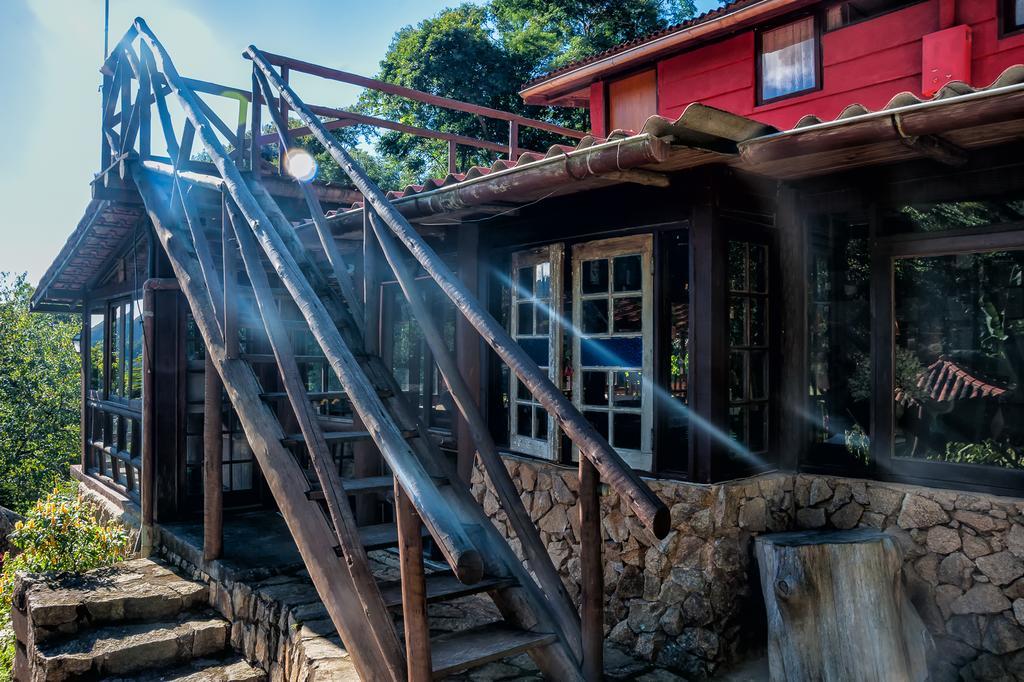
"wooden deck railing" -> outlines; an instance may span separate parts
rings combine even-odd
[[[85,469],[91,474],[113,489],[138,503],[140,499],[142,460],[142,411],[121,403],[94,399],[88,399],[85,405],[85,436],[86,456]]]

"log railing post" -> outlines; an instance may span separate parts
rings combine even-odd
[[[423,546],[420,520],[408,497],[396,482],[394,489],[395,511],[398,539],[403,618],[407,665],[407,677],[409,682],[429,682],[432,678],[432,671],[429,627],[426,598],[426,589],[423,558]]]
[[[456,174],[458,169],[457,156],[457,142],[453,139],[448,139],[448,170],[449,174]]]
[[[211,348],[206,348],[204,406],[204,477],[204,532],[203,555],[204,561],[211,561],[221,558],[223,545],[223,479],[222,468],[223,456],[221,379],[213,362]]]
[[[79,338],[79,343],[81,367],[81,413],[80,417],[81,449],[81,465],[84,473],[89,467],[90,429],[89,387],[91,368],[91,320],[90,301],[86,298],[83,302],[82,315],[82,326]]]
[[[250,169],[254,176],[259,177],[262,171],[261,162],[261,158],[260,137],[262,133],[261,127],[262,107],[262,99],[259,90],[259,82],[257,78],[257,70],[254,65],[252,80],[252,109],[250,121],[251,140],[250,143]]]
[[[509,123],[509,136],[508,155],[509,161],[514,162],[518,161],[519,151],[519,146],[518,142],[519,138],[519,123],[512,119]]]
[[[579,463],[580,554],[581,560],[581,622],[583,659],[582,666],[584,678],[588,680],[601,680],[603,673],[603,637],[604,633],[603,612],[604,593],[603,578],[599,477],[596,467],[586,457],[581,457]]]

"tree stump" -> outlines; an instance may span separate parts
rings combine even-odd
[[[927,679],[927,655],[934,647],[930,636],[909,599],[901,577],[901,553],[893,538],[876,529],[856,529],[847,531],[805,531],[763,535],[756,539],[756,550],[767,613],[770,678],[773,682],[870,680],[915,681]]]

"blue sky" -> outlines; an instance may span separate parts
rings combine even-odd
[[[99,166],[99,68],[103,50],[103,0],[0,0],[0,88],[5,100],[0,107],[0,129],[6,134],[0,159],[0,236],[0,271],[27,271],[35,284],[78,221],[89,199],[89,183]],[[111,0],[111,44],[115,43],[136,15],[144,17],[185,75],[228,84],[246,85],[250,74],[240,54],[250,42],[264,49],[372,76],[395,31],[457,3],[453,0],[379,0],[372,2],[345,0],[299,0],[289,3],[264,0]],[[344,106],[358,97],[358,89],[299,78],[294,85],[306,101]],[[701,9],[718,4],[713,0],[698,0]]]

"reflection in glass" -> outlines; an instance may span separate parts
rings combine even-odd
[[[612,394],[614,406],[622,407],[632,407],[639,408],[641,404],[641,395],[642,373],[638,370],[629,370],[627,371],[618,371],[614,372],[614,382]]]
[[[582,301],[582,331],[586,334],[605,334],[609,332],[608,321],[608,299],[592,299]]]
[[[730,300],[729,311],[729,321],[730,343],[739,346],[746,345],[746,298],[733,296]]]
[[[534,289],[534,294],[537,298],[544,299],[550,296],[551,264],[546,262],[536,265],[536,285]]]
[[[609,400],[608,391],[608,376],[607,372],[603,370],[597,371],[584,371],[582,376],[583,396],[583,403],[586,405],[599,405],[603,406],[608,405]]]
[[[606,293],[608,290],[608,259],[600,259],[596,260],[584,261],[581,267],[581,280],[580,284],[582,293],[587,294]]]
[[[901,259],[895,261],[895,341],[894,393],[895,429],[893,446],[894,456],[1024,469],[1024,397],[1020,393],[1020,377],[1024,376],[1024,252],[996,252]]]
[[[641,446],[641,415],[637,413],[615,413],[613,419],[614,436],[612,445],[619,448],[638,450]]]
[[[92,313],[90,317],[90,346],[89,350],[90,376],[90,390],[101,394],[104,386],[104,346],[105,318],[102,313]]]
[[[517,307],[518,313],[518,324],[517,333],[520,335],[531,335],[534,333],[533,316],[533,304],[528,302],[526,303],[519,303]]]
[[[521,298],[529,298],[532,294],[534,290],[534,268],[531,266],[518,268],[518,296]]]
[[[614,298],[614,329],[615,333],[638,333],[642,331],[642,299],[638,297]]]
[[[641,255],[631,255],[629,256],[622,256],[614,258],[614,292],[640,291],[641,287],[642,267]]]

